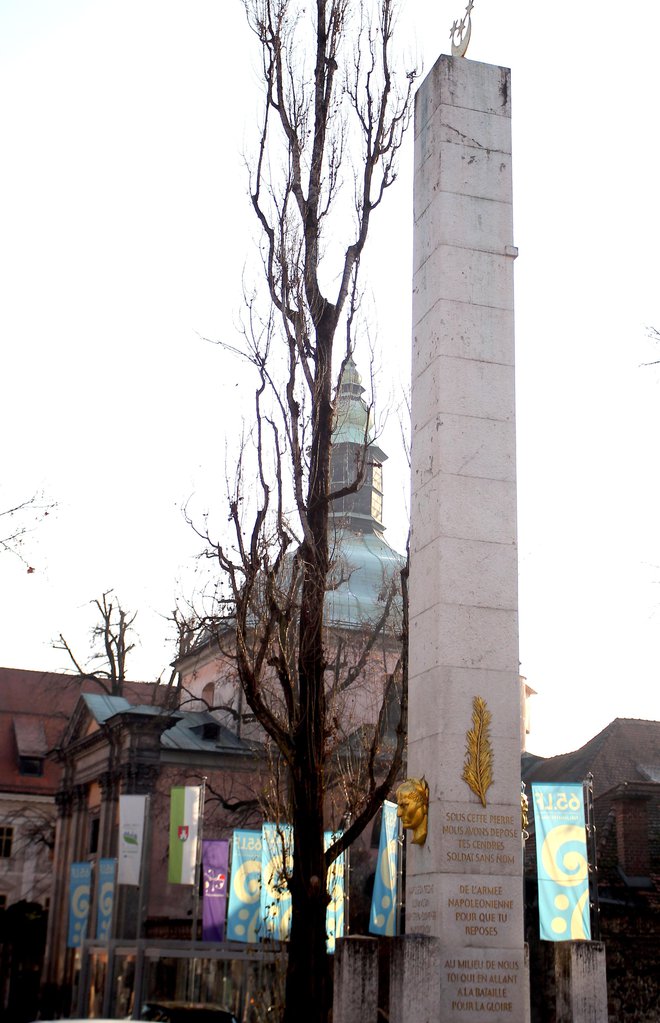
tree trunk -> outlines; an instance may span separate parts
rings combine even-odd
[[[285,1023],[327,1023],[330,994],[328,960],[325,937],[327,904],[325,859],[322,822],[322,795],[315,772],[303,763],[296,767],[293,785],[294,813],[294,846],[293,875],[291,880],[292,916],[286,985]]]
[[[324,611],[329,563],[327,530],[330,453],[332,435],[331,362],[334,326],[317,328],[317,372],[313,414],[317,427],[313,434],[308,501],[308,518],[311,542],[303,545],[304,572],[301,599],[298,663],[299,699],[298,719],[294,731],[294,756],[292,784],[294,847],[293,874],[291,881],[292,919],[286,987],[285,1023],[326,1023],[329,1007],[329,976],[326,946],[326,912],[328,904],[324,844],[324,813],[326,721]]]

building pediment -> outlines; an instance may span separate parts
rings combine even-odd
[[[61,741],[61,746],[66,747],[99,731],[101,727],[108,719],[116,714],[131,708],[131,704],[124,697],[101,694],[89,694],[85,693],[80,696]]]

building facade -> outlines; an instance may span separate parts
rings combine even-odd
[[[535,782],[581,783],[590,778],[593,788],[593,829],[590,835],[592,868],[596,873],[597,901],[592,900],[592,936],[605,942],[609,1020],[613,1023],[647,1023],[660,1020],[660,792],[660,722],[617,718],[577,751],[549,758],[523,755],[522,776],[528,786]],[[554,942],[539,941],[533,801],[530,797],[530,839],[526,845],[526,928],[530,951],[530,973],[535,979],[532,988],[532,1023],[555,1023],[555,971]]]
[[[54,849],[55,879],[49,923],[44,986],[47,1012],[130,1009],[136,986],[130,977],[140,973],[138,988],[141,998],[154,994],[149,985],[162,983],[157,970],[143,972],[136,962],[141,942],[153,943],[196,942],[194,897],[189,887],[167,882],[169,799],[172,786],[205,784],[204,838],[229,838],[236,827],[259,827],[270,812],[269,785],[283,770],[250,709],[237,679],[232,651],[233,635],[230,621],[213,632],[203,631],[186,655],[178,659],[179,687],[154,693],[148,702],[132,689],[119,697],[83,693],[59,742],[55,756],[62,776],[57,793],[58,814]],[[361,765],[378,727],[384,751],[398,720],[398,704],[380,712],[388,679],[401,653],[401,602],[400,573],[405,561],[384,540],[382,468],[385,455],[372,439],[369,408],[353,361],[347,360],[338,395],[333,443],[332,484],[336,490],[356,481],[356,490],[338,502],[331,517],[332,581],[326,599],[326,639],[329,652],[328,699],[332,707],[337,784],[328,789],[328,827],[337,829],[345,819],[349,784],[359,788]],[[132,947],[121,968],[99,949],[92,950],[93,966],[85,958],[85,948],[67,948],[70,864],[91,862],[93,877],[100,861],[117,856],[119,796],[127,793],[149,796],[149,855],[141,893],[119,886],[112,940]],[[358,894],[352,905],[366,930],[366,892],[377,854],[370,831],[352,852],[351,872]],[[100,991],[119,984],[126,998],[112,1005]],[[97,895],[92,884],[88,941],[93,942]],[[240,957],[240,949],[228,949],[227,957]],[[230,981],[222,974],[225,993]],[[231,983],[232,998],[239,996]]]

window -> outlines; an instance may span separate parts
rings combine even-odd
[[[220,737],[220,725],[216,722],[205,722],[202,726],[202,739],[209,741],[218,741]]]
[[[100,818],[96,816],[91,818],[90,823],[90,831],[89,854],[92,855],[98,851],[100,824]]]
[[[11,857],[14,832],[13,826],[0,826],[0,858],[7,858]]]
[[[39,777],[43,776],[43,758],[37,757],[19,756],[19,773],[24,776],[26,775]]]

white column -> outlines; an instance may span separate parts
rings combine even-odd
[[[418,92],[415,111],[415,150],[412,414],[413,418],[408,775],[426,777],[430,787],[428,839],[423,847],[407,844],[406,931],[441,938],[441,1017],[443,1021],[502,1020],[511,1023],[525,1019],[522,870],[520,826],[520,691],[518,658],[513,288],[510,78],[509,70],[442,55]],[[463,778],[470,729],[480,706],[481,741],[473,752],[477,767],[491,766],[478,793]]]

